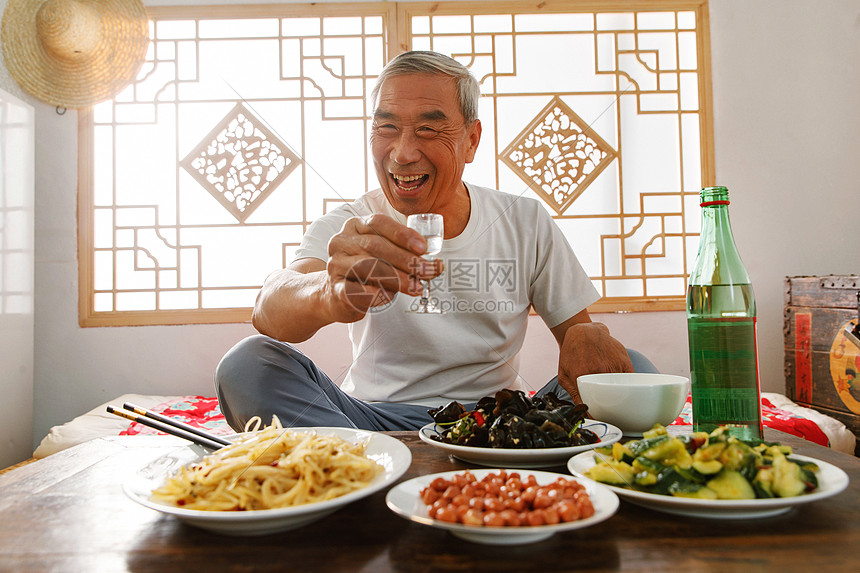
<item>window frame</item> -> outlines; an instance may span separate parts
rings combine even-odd
[[[184,6],[153,6],[148,8],[150,15],[158,19],[198,19],[205,13],[205,19],[219,19],[264,17],[271,18],[306,15],[311,11],[314,16],[339,16],[347,9],[349,15],[380,15],[383,20],[387,59],[412,48],[411,18],[425,15],[492,14],[501,11],[514,11],[518,13],[559,13],[574,10],[594,10],[602,13],[617,12],[676,10],[690,11],[696,13],[697,70],[699,96],[700,162],[702,186],[715,185],[712,89],[710,66],[710,38],[707,0],[634,0],[601,2],[573,0],[551,0],[537,4],[508,0],[499,2],[370,2],[350,3]],[[93,184],[94,180],[94,126],[92,110],[86,109],[78,111],[78,226],[79,324],[83,327],[116,326],[245,323],[250,321],[251,308],[229,308],[127,311],[95,311],[94,258],[95,241]],[[682,296],[659,297],[633,296],[603,298],[588,308],[590,312],[630,312],[683,310],[686,299]],[[684,260],[685,277],[689,271]],[[697,234],[684,232],[685,237]]]

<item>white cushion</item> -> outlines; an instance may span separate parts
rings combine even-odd
[[[124,402],[129,402],[141,407],[149,409],[174,399],[176,396],[164,396],[129,394],[125,394],[101,405],[61,425],[52,427],[33,453],[33,457],[39,459],[73,446],[100,437],[118,435],[130,426],[130,421],[106,411],[106,406],[111,405],[121,409]]]

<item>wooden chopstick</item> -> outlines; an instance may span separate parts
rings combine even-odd
[[[144,416],[175,427],[181,430],[191,433],[220,444],[224,446],[231,445],[231,442],[218,436],[206,432],[200,429],[183,423],[173,419],[135,405],[127,402],[122,405],[127,410],[132,411],[139,415]]]
[[[132,412],[129,412],[107,405],[107,412],[111,413],[124,418],[150,427],[174,436],[186,439],[206,448],[216,450],[224,447],[224,444],[219,443],[194,433],[188,432],[179,428]]]

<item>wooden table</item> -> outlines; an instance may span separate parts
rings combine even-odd
[[[463,541],[446,532],[404,520],[386,508],[383,491],[348,506],[322,520],[299,529],[261,537],[228,537],[196,529],[132,502],[120,490],[125,476],[183,442],[170,436],[115,437],[95,440],[0,475],[0,572],[62,571],[96,573],[102,571],[212,572],[229,571],[428,571],[475,571],[491,573],[502,571],[636,570],[641,571],[857,571],[860,558],[860,460],[769,429],[766,438],[793,445],[795,452],[833,463],[850,474],[850,488],[835,497],[793,508],[789,513],[765,519],[724,521],[670,516],[623,502],[615,516],[593,527],[561,533],[537,544],[517,546],[484,546]],[[468,468],[467,464],[452,459],[419,441],[415,432],[391,433],[411,447],[414,462],[402,480],[424,474]]]

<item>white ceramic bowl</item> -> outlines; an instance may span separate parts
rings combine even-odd
[[[668,425],[674,421],[682,410],[690,389],[689,379],[682,376],[652,373],[606,373],[585,375],[578,377],[578,386],[583,402],[588,406],[590,418],[614,425],[621,429],[624,434],[630,436],[640,436],[656,424]]]

